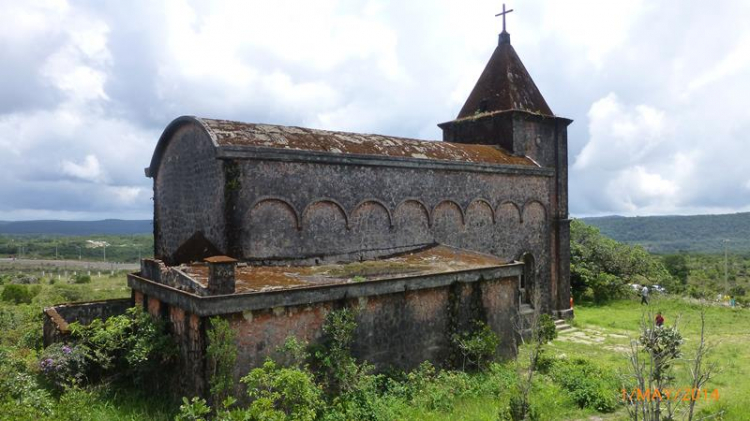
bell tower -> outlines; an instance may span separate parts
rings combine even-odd
[[[551,282],[555,309],[563,316],[570,312],[569,271],[570,258],[569,243],[567,139],[567,127],[573,120],[555,116],[531,77],[512,45],[505,24],[505,15],[513,10],[506,11],[503,4],[503,12],[496,16],[503,16],[503,29],[498,38],[498,44],[456,119],[437,125],[442,129],[444,142],[493,145],[517,156],[525,156],[532,159],[541,167],[554,169],[554,176],[550,181],[550,207],[549,211],[551,256],[554,260]]]

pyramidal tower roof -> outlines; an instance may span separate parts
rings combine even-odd
[[[504,30],[499,36],[499,43],[456,119],[468,117],[480,113],[513,110],[517,110],[546,115],[553,116],[553,113],[510,43],[510,35]]]

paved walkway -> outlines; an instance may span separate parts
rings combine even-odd
[[[613,333],[605,333],[599,330],[591,328],[583,328],[569,327],[571,328],[559,331],[557,340],[567,342],[579,343],[581,344],[603,346],[607,349],[611,349],[620,352],[625,352],[629,351],[627,335]],[[611,338],[610,345],[603,345],[607,340]],[[613,341],[617,344],[611,344]]]

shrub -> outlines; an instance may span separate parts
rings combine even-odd
[[[746,291],[745,287],[741,286],[738,285],[731,288],[729,294],[732,296],[737,297],[741,297],[746,295]]]
[[[548,355],[544,350],[540,350],[539,354],[536,360],[534,369],[543,374],[548,374],[551,370],[557,360],[553,357]]]
[[[80,301],[84,299],[84,292],[81,288],[70,285],[56,285],[51,289],[50,294],[58,296],[65,302],[71,302]]]
[[[73,279],[73,283],[78,284],[86,284],[91,282],[91,277],[88,275],[78,274],[80,275],[76,275]]]
[[[16,304],[30,304],[32,300],[40,291],[39,287],[30,287],[26,285],[10,284],[5,286],[0,297],[1,300],[7,302],[12,302]]]
[[[322,329],[324,334],[322,347],[317,347],[313,353],[316,369],[321,375],[321,379],[328,393],[335,396],[344,393],[355,390],[358,376],[364,374],[352,356],[350,350],[356,325],[354,309],[341,309],[330,312],[327,316]]]
[[[1,419],[39,419],[51,414],[54,402],[50,393],[39,386],[33,374],[28,371],[26,362],[12,353],[10,348],[0,347],[0,415]]]
[[[18,284],[27,285],[36,284],[40,283],[38,278],[34,276],[21,274],[20,273],[10,282],[13,284]]]
[[[286,339],[284,343],[276,349],[277,355],[274,359],[277,364],[287,367],[293,367],[302,368],[308,358],[307,348],[308,346],[307,342],[298,340],[296,337],[291,336]]]
[[[467,367],[484,370],[488,363],[492,361],[496,355],[498,346],[500,345],[500,339],[491,329],[487,324],[480,321],[474,321],[472,331],[460,333],[452,335],[452,342],[462,356],[462,368],[464,371]]]
[[[288,420],[313,421],[323,408],[322,391],[309,371],[297,368],[279,368],[273,360],[267,359],[262,367],[254,369],[246,376],[241,381],[247,385],[249,395],[253,400],[247,411],[250,419],[267,420]]]
[[[507,408],[500,413],[500,418],[506,420],[519,421],[523,421],[527,420],[532,421],[536,421],[540,419],[538,414],[535,408],[531,406],[527,399],[526,401],[520,393],[512,393]]]
[[[602,412],[610,412],[614,410],[617,404],[617,386],[614,378],[611,373],[605,372],[588,360],[579,358],[568,360],[560,360],[555,363],[551,372],[552,379],[565,389],[574,401],[582,408],[590,408]]]
[[[234,385],[233,370],[236,362],[237,354],[236,335],[229,322],[219,317],[214,317],[210,319],[210,327],[207,332],[208,340],[208,344],[206,353],[208,363],[210,392],[213,398],[213,402],[216,403],[223,401],[233,389]]]
[[[79,345],[85,348],[89,362],[90,374],[93,378],[114,375],[122,375],[133,384],[146,385],[145,378],[158,370],[162,374],[155,379],[163,378],[166,370],[176,354],[176,348],[166,331],[165,322],[153,318],[139,308],[134,307],[127,310],[126,314],[111,317],[104,321],[97,319],[87,326],[74,323],[70,325],[72,337],[80,341]],[[154,383],[147,383],[156,386]]]
[[[189,400],[185,397],[182,398],[183,403],[179,408],[179,412],[175,417],[175,421],[206,421],[207,417],[206,417],[211,411],[210,407],[208,407],[206,401],[201,398],[195,397]]]
[[[544,344],[553,341],[557,336],[557,332],[555,324],[553,318],[548,314],[541,314],[539,317],[538,324],[535,331],[535,340],[540,343]]]
[[[49,384],[59,390],[82,383],[86,370],[86,352],[82,347],[76,346],[72,346],[62,343],[58,343],[49,346],[42,353],[39,364],[41,374]]]

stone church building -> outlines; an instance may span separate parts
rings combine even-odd
[[[428,359],[440,365],[450,354],[450,332],[469,328],[475,319],[486,322],[502,339],[500,353],[509,356],[514,352],[513,318],[536,307],[557,317],[571,317],[569,276],[569,236],[567,166],[567,127],[572,121],[553,114],[503,31],[498,45],[457,117],[441,124],[443,141],[428,141],[381,135],[352,133],[181,116],[165,127],[145,174],[154,180],[154,259],[143,259],[140,272],[128,275],[132,303],[168,320],[180,348],[184,389],[198,393],[206,391],[205,347],[208,318],[225,316],[237,333],[237,377],[258,365],[290,336],[315,343],[322,335],[321,327],[329,311],[344,307],[356,309],[357,324],[353,354],[380,367],[411,368]],[[63,328],[77,314],[74,305],[46,309],[51,330]],[[105,314],[95,309],[85,314]]]

